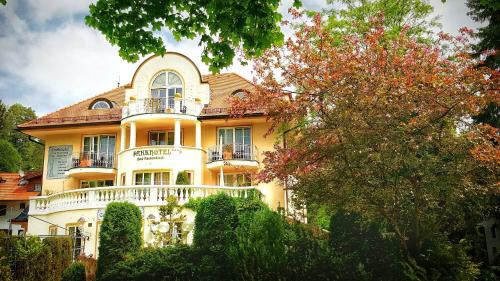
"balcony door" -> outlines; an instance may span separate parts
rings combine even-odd
[[[227,145],[244,145],[251,146],[251,127],[232,127],[230,128],[218,128],[218,145],[222,146]]]
[[[91,165],[93,166],[112,167],[115,149],[115,136],[111,135],[96,135],[94,136],[84,136],[83,141],[82,157],[86,160],[90,160],[92,161]]]
[[[218,148],[220,154],[223,155],[223,159],[251,159],[252,155],[251,132],[251,127],[232,127],[228,128],[218,128]],[[232,155],[227,155],[228,151],[232,151]]]

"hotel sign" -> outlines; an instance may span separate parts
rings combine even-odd
[[[164,159],[174,153],[180,153],[183,151],[179,148],[148,148],[144,149],[140,149],[133,152],[133,156],[137,161],[148,160],[160,160]]]
[[[65,171],[69,169],[71,163],[72,145],[62,145],[60,146],[53,146],[49,147],[48,154],[48,160],[47,179],[58,179],[65,178]]]

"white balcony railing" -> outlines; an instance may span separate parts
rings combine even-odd
[[[228,160],[238,160],[257,161],[257,157],[258,153],[257,147],[247,144],[228,144],[224,145],[219,145],[208,148],[207,153],[208,153],[207,164],[215,161]]]
[[[182,98],[168,97],[163,98],[146,98],[134,100],[130,101],[128,105],[122,108],[122,118],[140,114],[153,113],[171,113],[178,114],[195,115],[195,116],[199,115],[203,107],[203,104],[192,99]]]
[[[138,206],[160,206],[165,204],[168,196],[175,196],[178,200],[179,204],[183,204],[193,198],[202,198],[219,193],[225,193],[232,197],[241,197],[245,198],[249,195],[249,191],[255,189],[254,187],[232,187],[197,185],[166,185],[158,186],[154,185],[142,186],[124,186],[91,188],[71,190],[47,196],[39,196],[30,198],[30,215],[45,214],[62,211],[81,209],[105,208],[108,203],[113,202],[131,202]]]

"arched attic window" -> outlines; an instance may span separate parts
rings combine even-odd
[[[178,74],[169,71],[165,71],[158,74],[153,80],[151,87],[151,97],[156,98],[166,98],[173,99],[176,95],[182,97],[183,93],[183,83],[181,78]]]
[[[109,109],[113,108],[113,103],[110,101],[106,99],[96,99],[90,104],[89,109],[93,109],[91,110],[98,109]]]
[[[248,91],[240,89],[235,91],[232,94],[233,97],[241,99],[245,98],[248,93]]]

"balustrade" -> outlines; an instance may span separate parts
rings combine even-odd
[[[47,196],[40,196],[31,198],[30,206],[34,206],[30,209],[30,214],[45,214],[54,212],[78,209],[103,208],[110,202],[130,202],[140,206],[160,206],[165,204],[168,197],[173,196],[178,199],[179,204],[184,204],[193,198],[202,198],[219,193],[225,193],[232,197],[239,197],[246,198],[250,190],[254,190],[254,187],[232,187],[197,185],[163,185],[143,186],[140,185],[136,186],[104,187],[72,190]]]

